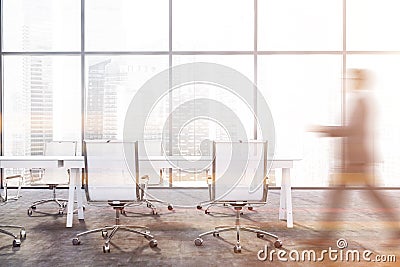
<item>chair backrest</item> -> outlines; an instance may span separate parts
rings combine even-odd
[[[160,174],[160,170],[165,167],[166,161],[161,160],[165,157],[165,152],[163,151],[162,142],[161,140],[143,140],[138,142],[138,147],[139,167],[138,165],[139,173],[139,178],[147,175],[149,179],[149,184],[153,185],[161,183]]]
[[[199,147],[199,155],[194,157],[197,159],[189,159],[183,155],[179,156],[179,155],[168,156],[166,151],[168,150],[163,146],[162,140],[145,140],[143,141],[138,141],[138,151],[139,163],[138,167],[139,171],[139,177],[148,176],[150,185],[160,184],[161,180],[160,175],[160,169],[165,171],[169,168],[186,172],[191,172],[191,175],[202,172],[210,166],[212,151],[212,141],[208,140],[204,140]],[[204,180],[204,185],[206,185],[206,180]]]
[[[44,154],[46,156],[76,156],[77,146],[77,142],[75,141],[52,141],[45,143]]]
[[[77,141],[51,141],[46,143],[45,142],[44,153],[45,156],[76,156],[77,146]],[[40,181],[35,183],[46,184],[68,184],[69,178],[66,168],[49,168],[45,170],[45,171]]]
[[[85,170],[85,177],[86,181],[85,186],[88,201],[99,201],[103,202],[110,201],[119,201],[123,202],[136,201],[138,196],[137,187],[136,171],[137,167],[137,142],[107,141],[84,141]],[[125,156],[129,154],[128,158]]]
[[[264,185],[267,173],[267,142],[257,141],[250,141],[246,142],[214,142],[214,156],[213,168],[214,192],[215,200],[228,201],[266,201],[266,197],[264,189]]]

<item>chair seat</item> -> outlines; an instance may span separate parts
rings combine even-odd
[[[230,204],[230,205],[236,208],[237,207],[243,207],[249,204],[246,202],[233,202],[228,204]]]
[[[128,204],[129,201],[109,201],[108,204],[113,207],[123,207],[127,204]]]

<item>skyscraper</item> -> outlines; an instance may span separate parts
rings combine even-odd
[[[25,151],[25,154],[38,155],[43,155],[44,147],[45,142],[53,140],[53,99],[52,76],[52,63],[51,58],[40,56],[30,56],[23,59],[23,90],[28,93],[26,95],[28,105],[30,105],[30,110],[25,114],[28,116],[30,132],[25,141],[30,144],[30,151]],[[26,9],[24,19],[22,43],[24,51],[32,51],[37,44],[41,44],[43,49],[51,50],[52,36],[51,26],[46,18],[46,12],[52,5],[51,1],[38,3],[30,1],[24,1],[24,9]]]
[[[31,73],[26,75],[29,80],[30,88],[30,112],[30,141],[31,155],[42,155],[44,150],[44,143],[53,140],[53,94],[51,74],[51,58],[35,57],[25,59],[29,62],[26,70]]]
[[[117,133],[117,94],[115,86],[109,81],[118,76],[116,72],[110,72],[111,59],[108,59],[89,66],[88,81],[87,105],[86,116],[86,126],[85,139],[116,139]]]

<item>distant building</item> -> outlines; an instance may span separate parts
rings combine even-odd
[[[112,59],[108,59],[89,66],[88,81],[88,90],[87,97],[85,139],[116,139],[117,133],[117,95],[116,88],[110,82],[113,76],[119,74],[115,73],[113,74],[109,72],[109,67]]]
[[[28,117],[30,132],[25,141],[30,144],[30,151],[25,151],[25,154],[36,155],[43,155],[45,142],[53,140],[53,99],[52,76],[52,61],[50,57],[38,56],[26,56],[23,60],[23,91],[26,92],[26,102],[30,108],[26,114]],[[34,46],[41,45],[43,50],[51,50],[52,36],[51,26],[46,19],[46,12],[51,4],[50,2],[38,3],[31,1],[25,1],[23,8],[27,10],[24,17],[23,33],[22,42],[24,51],[31,51]]]
[[[32,57],[26,60],[28,64],[26,70],[31,73],[23,76],[29,79],[30,95],[30,145],[30,155],[43,155],[45,143],[53,140],[53,92],[51,76],[52,69],[51,58],[36,57]]]

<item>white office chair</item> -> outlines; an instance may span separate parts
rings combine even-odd
[[[146,161],[142,161],[144,162],[139,162],[140,168],[141,173],[149,176],[148,178],[149,180],[148,185],[162,186],[164,181],[163,182],[163,177],[166,171],[165,168],[156,166],[154,162]],[[160,140],[147,140],[143,141],[138,141],[138,154],[140,158],[145,156],[150,157],[162,157],[163,153],[161,142]]]
[[[147,227],[134,225],[120,225],[120,213],[125,214],[125,207],[131,204],[141,204],[142,200],[140,199],[142,186],[138,185],[137,156],[137,142],[103,141],[84,141],[85,161],[85,187],[88,203],[108,203],[115,211],[115,225],[100,228],[79,233],[72,240],[73,245],[79,245],[81,242],[79,238],[84,235],[97,232],[101,232],[105,242],[103,248],[103,252],[110,252],[110,241],[117,231],[121,230],[135,233],[143,236],[149,240],[150,247],[157,247],[157,242],[151,234]],[[125,159],[125,155],[130,155],[131,158]],[[127,160],[129,159],[130,165],[128,166]]]
[[[155,186],[163,186],[164,182],[164,176],[169,175],[170,168],[165,168],[165,164],[160,164],[161,161],[153,159],[156,158],[160,159],[165,156],[165,151],[163,151],[162,142],[161,140],[145,140],[143,141],[138,141],[138,155],[139,159],[138,161],[139,177],[143,180],[142,185]],[[147,194],[148,190],[148,187],[142,189],[144,195],[140,197],[146,202],[149,207],[156,209],[153,203],[163,203],[167,205],[168,210],[173,210],[172,204],[156,199],[149,199]]]
[[[233,252],[237,253],[241,252],[240,237],[240,231],[246,231],[256,233],[257,238],[262,238],[268,236],[275,239],[274,246],[278,248],[282,246],[282,243],[277,236],[263,230],[255,226],[244,226],[240,224],[240,216],[243,207],[251,205],[266,205],[268,190],[267,163],[267,142],[253,141],[247,142],[214,142],[213,147],[212,180],[209,187],[211,199],[210,205],[224,205],[233,207],[236,212],[236,221],[235,225],[230,227],[224,226],[218,226],[213,230],[200,234],[195,240],[195,245],[199,246],[203,244],[202,236],[211,235],[218,237],[220,233],[228,231],[236,231],[237,235],[237,241]]]
[[[40,168],[38,169],[31,169],[29,178],[30,180],[30,185],[35,186],[48,186],[53,192],[52,198],[39,200],[32,203],[27,212],[29,216],[32,216],[33,211],[37,211],[37,206],[47,203],[56,203],[58,207],[58,215],[64,215],[64,210],[67,204],[68,200],[59,198],[56,195],[56,190],[57,186],[62,185],[68,185],[70,177],[70,171],[65,168],[50,168],[46,169]],[[45,144],[44,155],[47,156],[75,156],[77,148],[77,141],[52,141]]]

